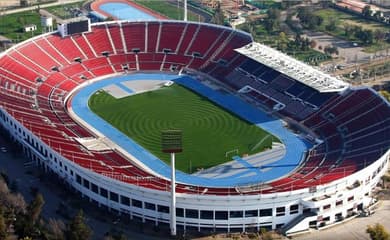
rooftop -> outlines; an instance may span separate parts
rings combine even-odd
[[[235,51],[276,70],[321,92],[339,92],[344,90],[349,87],[349,84],[343,81],[322,72],[312,67],[289,56],[274,49],[256,42],[251,43],[235,50]]]

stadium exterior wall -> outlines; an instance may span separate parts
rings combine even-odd
[[[344,178],[325,185],[321,185],[314,188],[269,194],[247,195],[228,195],[220,196],[203,194],[177,194],[177,202],[178,212],[177,222],[180,227],[185,230],[191,229],[200,231],[204,229],[228,231],[244,231],[257,230],[264,227],[270,229],[280,228],[284,225],[295,222],[289,232],[295,232],[308,229],[309,225],[316,227],[338,221],[354,214],[359,209],[363,209],[372,203],[371,193],[386,170],[390,151],[387,151],[382,157],[362,170]],[[71,160],[63,158],[60,153],[54,151],[4,110],[0,107],[0,123],[10,135],[14,141],[20,143],[26,156],[47,172],[53,172],[76,190],[84,197],[97,204],[125,215],[132,219],[142,221],[152,221],[157,226],[163,223],[169,223],[169,212],[170,195],[169,191],[159,191],[125,183],[107,176],[97,174],[72,162]]]

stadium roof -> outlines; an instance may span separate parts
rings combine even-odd
[[[322,72],[308,65],[282,53],[274,49],[259,43],[254,42],[242,47],[234,50],[250,58],[267,66],[271,67],[276,70],[321,92],[337,92],[342,91],[349,87],[349,84],[343,81]]]

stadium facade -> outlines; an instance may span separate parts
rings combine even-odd
[[[169,224],[170,188],[169,179],[154,172],[142,164],[142,159],[135,159],[116,147],[102,151],[90,150],[81,143],[83,139],[94,139],[105,137],[85,125],[89,120],[78,121],[71,111],[72,95],[80,89],[108,76],[145,72],[187,73],[201,76],[217,83],[259,108],[286,121],[293,130],[314,144],[296,169],[281,178],[255,184],[223,187],[199,185],[177,182],[176,212],[178,229],[202,231],[250,231],[262,228],[281,229],[287,233],[297,232],[343,220],[366,208],[373,203],[372,192],[387,168],[388,160],[390,107],[383,98],[370,88],[354,88],[345,83],[271,49],[253,42],[251,36],[246,33],[228,28],[207,24],[173,21],[152,21],[138,22],[118,21],[93,25],[90,32],[61,37],[57,32],[41,35],[19,44],[3,53],[0,58],[0,123],[22,147],[25,154],[46,171],[54,173],[92,202],[116,211],[134,220],[159,225]]]

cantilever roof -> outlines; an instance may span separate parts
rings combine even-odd
[[[284,54],[274,49],[256,42],[254,42],[242,47],[234,50],[250,58],[267,66],[271,67],[276,70],[321,92],[337,92],[342,91],[349,87],[349,84],[343,81],[322,72],[306,64]]]

